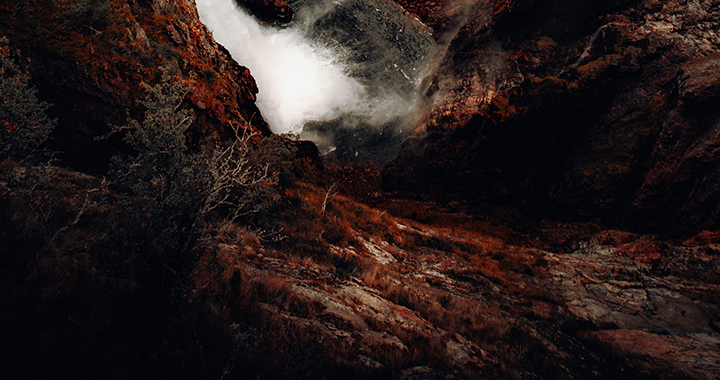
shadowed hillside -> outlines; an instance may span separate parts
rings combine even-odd
[[[200,21],[193,0],[0,1],[0,105],[0,325],[2,378],[381,379],[715,379],[720,371],[720,260],[716,189],[717,59],[717,2],[633,1],[591,2],[550,1],[397,1],[429,28],[440,49],[413,129],[402,137],[399,156],[383,168],[362,159],[323,157],[314,143],[271,133],[255,103],[258,88],[249,70],[235,62]],[[307,5],[300,1],[242,1],[263,23],[282,28]],[[384,150],[383,139],[369,132],[361,136]]]

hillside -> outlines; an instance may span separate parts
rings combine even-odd
[[[201,21],[193,0],[0,1],[0,99],[0,329],[3,378],[469,379],[716,379],[720,371],[720,269],[717,166],[719,2],[639,1],[398,1],[387,8],[406,12],[432,34],[435,50],[414,116],[400,139],[372,136],[373,128],[338,132],[352,147],[358,134],[375,149],[400,153],[388,164],[322,155],[314,142],[272,133],[257,104],[258,85],[244,62],[236,62]],[[241,1],[267,27],[284,30],[315,1]],[[348,19],[370,16],[349,12],[339,14]]]

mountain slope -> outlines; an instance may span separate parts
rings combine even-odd
[[[59,126],[49,147],[62,151],[64,162],[52,161],[40,149],[32,155],[2,152],[0,160],[0,329],[3,378],[206,378],[589,379],[714,379],[720,369],[720,258],[717,231],[691,232],[687,239],[609,229],[588,220],[592,215],[604,223],[648,222],[646,214],[613,215],[615,203],[582,203],[597,192],[551,186],[575,171],[598,176],[597,190],[624,197],[628,188],[602,178],[607,161],[591,161],[603,152],[617,164],[636,152],[619,131],[599,127],[609,106],[594,101],[604,98],[618,115],[639,112],[630,141],[642,130],[653,136],[655,124],[645,124],[650,104],[679,118],[653,113],[661,121],[713,117],[716,108],[692,108],[714,100],[713,56],[687,59],[682,71],[667,72],[653,52],[627,43],[631,32],[646,12],[678,12],[686,8],[633,8],[622,2],[576,4],[557,0],[541,10],[535,2],[499,1],[483,9],[473,2],[406,4],[413,12],[451,10],[422,16],[440,36],[455,36],[434,82],[435,105],[402,154],[384,173],[386,184],[425,201],[396,198],[378,192],[377,168],[324,168],[313,144],[270,134],[254,106],[254,80],[212,38],[198,20],[193,3],[187,0],[90,2],[76,1],[2,3],[1,29],[31,62],[20,61],[39,89],[39,97],[53,101]],[[673,145],[688,158],[687,164],[673,167],[700,184],[685,205],[691,216],[696,196],[712,196],[698,176],[713,169],[714,139],[704,138]],[[659,69],[658,80],[678,78],[676,96],[632,97],[622,92],[656,80],[650,69]],[[571,104],[573,113],[562,120],[565,128],[584,126],[567,137],[552,128]],[[701,217],[695,224],[677,224],[683,233],[714,225]],[[666,152],[653,145],[643,170]],[[699,50],[675,51],[664,45],[657,54],[690,54]],[[476,12],[459,24],[452,14],[469,10]],[[504,212],[478,213],[484,201]],[[337,193],[346,188],[374,206]],[[555,215],[582,220],[575,223],[552,222]],[[669,213],[653,227],[660,228],[675,216]],[[561,24],[544,17],[562,11]],[[441,201],[463,195],[466,203]],[[556,68],[572,66],[564,78]],[[612,21],[593,18],[610,12]],[[93,139],[114,130],[109,140]]]

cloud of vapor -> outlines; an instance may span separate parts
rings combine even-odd
[[[213,33],[214,38],[228,50],[236,61],[249,68],[258,85],[259,90],[257,104],[273,131],[277,133],[291,132],[298,133],[302,131],[304,123],[310,120],[330,120],[340,114],[364,107],[365,89],[357,80],[347,75],[346,66],[333,50],[307,39],[302,32],[294,28],[276,29],[261,25],[243,10],[238,8],[233,0],[196,0],[201,20]]]
[[[213,33],[214,38],[228,49],[236,61],[249,68],[259,87],[257,105],[275,133],[294,132],[315,142],[323,153],[332,153],[333,160],[386,162],[397,154],[404,130],[409,126],[424,93],[423,80],[428,74],[429,63],[438,47],[427,27],[407,14],[396,3],[383,0],[298,0],[294,22],[283,28],[263,26],[235,4],[234,0],[196,0],[200,18]]]

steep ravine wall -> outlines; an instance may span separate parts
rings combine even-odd
[[[552,1],[505,1],[477,2],[477,10],[455,37],[435,77],[432,110],[405,144],[400,156],[384,170],[385,189],[410,195],[520,209],[524,213],[543,218],[589,220],[651,232],[691,232],[718,227],[719,170],[718,129],[720,81],[717,75],[719,39],[720,1],[593,1],[580,3],[560,0]],[[466,1],[430,3],[402,0],[405,7],[440,29],[450,8]]]
[[[50,2],[19,2],[4,0],[0,3],[0,34],[7,36],[12,45],[20,49],[41,97],[55,105],[50,111],[60,124],[54,134],[52,148],[59,150],[65,163],[89,172],[102,172],[113,154],[124,148],[119,139],[99,142],[93,138],[108,132],[108,125],[124,125],[126,117],[125,110],[129,109],[132,117],[138,118],[142,111],[137,102],[145,97],[141,83],[155,83],[159,78],[158,69],[162,67],[184,82],[188,92],[183,106],[194,111],[196,119],[188,134],[192,145],[227,136],[229,124],[251,124],[255,130],[267,135],[269,130],[255,104],[257,87],[248,70],[234,61],[223,47],[215,42],[207,28],[200,22],[194,0],[123,0]]]

